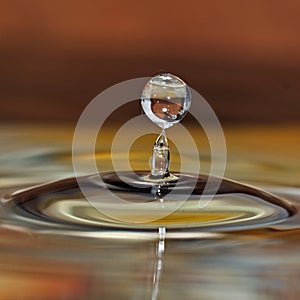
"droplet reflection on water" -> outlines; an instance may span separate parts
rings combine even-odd
[[[126,215],[126,221],[122,221],[112,218],[94,207],[83,195],[75,178],[66,179],[18,192],[4,199],[3,203],[9,216],[15,223],[33,230],[67,234],[76,231],[84,235],[84,232],[102,232],[109,231],[112,236],[122,230],[133,234],[137,232],[146,235],[156,232],[158,228],[163,227],[167,228],[167,232],[176,233],[218,232],[231,231],[270,227],[283,222],[295,214],[295,209],[287,202],[265,192],[228,180],[223,180],[217,194],[204,208],[199,207],[199,202],[207,177],[200,175],[197,179],[197,183],[192,193],[184,203],[172,213],[149,222],[137,221],[141,215],[150,215],[154,216],[163,209],[165,203],[158,201],[153,195],[151,186],[142,189],[138,186],[131,186],[122,182],[116,173],[101,174],[105,184],[99,186],[93,175],[82,178],[91,193],[98,196],[104,206],[113,211]],[[108,187],[114,193],[129,203],[139,203],[138,209],[124,211],[124,207],[119,207],[106,197],[101,197],[101,192]],[[183,179],[181,183],[175,187],[170,184],[166,193],[173,191],[171,202],[183,196],[191,175],[176,174]],[[141,178],[148,173],[138,172]],[[131,178],[125,171],[122,175]],[[181,233],[180,237],[185,237]]]

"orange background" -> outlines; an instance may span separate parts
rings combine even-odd
[[[144,1],[140,0],[120,1],[70,1],[10,0],[0,2],[0,59],[1,71],[0,84],[0,120],[45,120],[76,121],[83,109],[91,99],[107,87],[124,80],[137,77],[149,76],[159,69],[167,70],[180,76],[192,87],[202,94],[212,106],[222,121],[246,121],[294,122],[300,120],[300,106],[299,102],[300,88],[300,1],[256,0],[199,1],[195,0],[177,1]]]

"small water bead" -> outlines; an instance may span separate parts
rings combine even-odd
[[[187,113],[191,105],[191,96],[189,88],[183,80],[176,76],[169,73],[158,75],[150,79],[144,88],[142,93],[141,100],[142,108],[150,120],[163,129],[168,128],[182,120]]]

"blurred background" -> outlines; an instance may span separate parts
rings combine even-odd
[[[169,71],[180,76],[192,87],[203,95],[223,122],[275,122],[292,123],[300,120],[300,106],[299,102],[300,88],[300,0],[278,1],[245,0],[209,1],[190,0],[182,1],[140,1],[136,0],[116,1],[79,1],[1,0],[0,5],[0,63],[1,67],[0,88],[0,119],[6,121],[70,121],[75,123],[84,107],[98,94],[106,88],[121,81],[137,77],[149,76],[160,69]]]

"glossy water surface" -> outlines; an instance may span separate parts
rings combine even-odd
[[[214,214],[179,214],[166,220],[171,227],[179,221],[192,225],[188,232],[178,228],[167,228],[164,235],[155,230],[152,234],[146,236],[142,230],[128,230],[128,225],[123,228],[109,225],[101,232],[94,227],[100,228],[103,218],[88,205],[80,193],[70,189],[69,194],[59,195],[55,198],[52,193],[44,194],[43,199],[32,198],[25,209],[19,205],[10,207],[20,218],[12,218],[5,205],[1,210],[0,247],[1,299],[218,299],[222,298],[239,299],[297,299],[299,292],[299,235],[297,214],[287,214],[288,209],[279,209],[269,205],[266,213],[265,204],[256,199],[234,196],[248,203],[230,210],[231,194],[227,199],[228,208]],[[299,156],[299,127],[276,128],[272,127],[248,128],[225,128],[229,154],[226,177],[261,188],[273,193],[297,209],[300,201],[299,176],[300,163]],[[1,131],[1,194],[4,199],[18,190],[51,181],[73,176],[70,152],[72,128],[47,126],[20,126],[2,125]],[[213,231],[195,230],[202,222],[214,222],[221,219],[226,223],[239,215],[250,216],[250,220],[255,222],[255,216],[270,218],[276,211],[284,222],[266,224],[264,219],[260,226],[251,229],[246,227],[241,230],[218,230],[216,226]],[[99,158],[107,164],[107,172],[111,168],[105,146],[111,142],[109,133],[99,147]],[[134,168],[145,169],[144,158],[149,159],[149,154],[139,150],[138,143],[135,149],[141,159],[132,163]],[[204,174],[209,166],[207,147],[202,145],[203,158],[201,164]],[[48,218],[47,222],[31,211],[32,206]],[[74,216],[80,225],[86,227],[74,229]],[[254,199],[260,208],[250,204]],[[62,224],[69,228],[64,232],[61,228]],[[82,153],[82,161],[88,158]],[[92,219],[94,224],[86,223]],[[27,214],[34,216],[31,220]],[[71,198],[77,201],[67,201]]]

